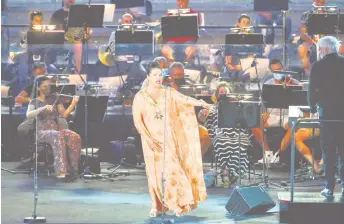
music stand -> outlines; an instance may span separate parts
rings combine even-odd
[[[88,126],[88,123],[84,123],[85,119],[93,124],[91,125],[103,123],[107,107],[109,96],[80,96],[79,101],[76,107],[74,121],[76,125],[85,124],[83,125]],[[103,178],[108,180],[113,182],[113,180],[105,176],[98,174],[92,173],[89,168],[87,163],[88,159],[87,160],[88,154],[88,145],[85,146],[86,150],[85,171],[79,176],[91,175],[98,178]],[[85,131],[84,136],[88,136],[87,135],[88,128],[84,128]],[[93,147],[92,148],[92,159],[94,154]],[[85,106],[86,104],[87,102],[87,106]]]
[[[283,85],[271,84],[264,84],[262,90],[262,95],[263,103],[265,108],[273,108],[288,109],[290,105],[297,106],[301,106],[308,105],[307,100],[307,91],[302,91],[303,87],[301,86],[293,86],[289,85],[287,86]]]
[[[86,34],[88,27],[95,28],[103,28],[103,22],[105,6],[103,5],[92,5],[71,5],[68,17],[67,27],[83,27]],[[85,93],[84,101],[84,123],[85,129],[84,133],[85,139],[86,157],[85,162],[86,163],[84,171],[80,176],[85,178],[85,175],[89,173],[97,177],[101,177],[107,179],[109,179],[89,172],[88,161],[88,113],[91,112],[88,106],[88,92],[91,86],[83,78],[80,74],[81,71],[78,71],[78,74],[82,80],[84,84],[83,89]],[[85,55],[84,62],[88,60],[88,53],[82,55]],[[83,43],[87,43],[83,34]],[[87,47],[85,52],[88,52]],[[80,115],[76,118],[79,119]],[[79,101],[78,105],[81,104]],[[93,151],[92,154],[93,157]]]
[[[257,53],[261,55],[263,54],[263,49],[264,39],[263,34],[256,33],[248,34],[234,34],[230,33],[232,34],[226,34],[225,39],[225,55],[228,56],[239,55],[245,45],[254,45],[252,46],[247,46],[247,48],[252,48],[257,52],[253,52],[253,53]],[[236,48],[240,47],[240,50],[236,49]]]
[[[286,25],[286,13],[289,9],[289,0],[254,0],[254,11],[258,12],[262,11],[263,12],[280,11],[282,12],[283,26],[283,37],[284,41],[283,46],[283,62],[284,66],[287,66],[287,60],[286,56],[287,46]]]
[[[117,30],[115,33],[115,41],[116,39],[115,49],[116,55],[130,55],[145,56],[149,56],[154,54],[154,31],[146,30],[145,31],[141,30],[130,31],[124,30]]]
[[[27,32],[27,41],[28,45],[58,45],[55,47],[60,47],[64,45],[64,40],[65,32],[60,30],[54,30],[36,31],[31,30]]]
[[[165,43],[166,42],[170,39],[181,37],[193,37],[197,42],[199,34],[198,21],[198,16],[196,15],[185,14],[181,14],[177,16],[165,16],[161,17],[161,25],[162,37]]]
[[[244,100],[252,98],[252,95],[244,94],[229,94],[226,96],[220,97],[219,101],[218,114],[218,128],[235,128],[239,129],[239,183],[241,186],[241,129],[246,128],[251,128],[260,127],[260,113],[261,115],[260,102],[258,101],[252,101]]]
[[[257,12],[276,11],[288,11],[289,9],[289,0],[254,0],[254,11]]]
[[[306,25],[307,29],[307,33],[311,35],[314,34],[343,34],[344,32],[344,14],[338,14],[310,14],[307,21]]]
[[[146,0],[111,0],[110,2],[113,4],[115,4],[117,9],[124,9],[136,7],[144,7],[146,6],[145,1]]]

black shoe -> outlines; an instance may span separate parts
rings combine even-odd
[[[333,197],[333,191],[329,189],[326,188],[320,192],[321,195],[325,197]]]
[[[78,179],[79,175],[73,174],[71,175],[67,175],[65,179],[65,182],[73,182]]]

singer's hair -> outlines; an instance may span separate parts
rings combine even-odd
[[[151,72],[154,68],[157,68],[161,70],[161,68],[158,62],[153,61],[149,63],[147,67],[147,75],[149,76]]]
[[[45,81],[47,81],[51,79],[46,76],[42,75],[41,75],[37,77],[34,82],[32,94],[31,94],[33,99],[34,98],[35,98],[39,96],[40,94],[38,89],[42,84]]]
[[[240,23],[242,19],[246,18],[246,19],[250,20],[252,19],[248,16],[250,15],[245,14],[241,14],[238,19],[237,22]]]
[[[271,65],[278,64],[280,64],[283,68],[283,66],[282,62],[278,59],[272,59],[271,61],[270,59],[269,66],[270,69]]]

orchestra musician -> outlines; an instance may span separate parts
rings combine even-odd
[[[236,182],[239,177],[241,169],[241,174],[244,174],[247,170],[249,161],[247,155],[247,150],[250,143],[248,138],[248,134],[247,129],[229,128],[224,128],[218,129],[218,106],[219,100],[221,96],[227,96],[225,95],[232,92],[228,84],[224,82],[220,82],[217,87],[213,99],[215,105],[208,109],[204,109],[199,112],[198,116],[200,121],[205,121],[205,126],[208,130],[213,145],[213,149],[220,166],[222,180],[226,188],[232,184]],[[241,157],[239,164],[239,156]]]
[[[149,214],[152,218],[162,214],[162,193],[166,193],[164,211],[172,210],[177,216],[181,216],[195,208],[203,201],[207,198],[206,188],[204,182],[201,151],[197,120],[194,110],[194,106],[201,106],[208,109],[210,105],[201,100],[197,100],[179,93],[172,88],[162,88],[162,71],[158,63],[153,62],[148,65],[148,75],[149,83],[147,87],[139,91],[135,96],[133,106],[133,118],[135,126],[141,137],[148,181],[149,190],[152,201],[152,208]],[[165,171],[164,175],[165,181],[163,190],[161,181],[163,169]]]
[[[344,68],[344,57],[339,55],[340,42],[335,37],[325,36],[318,41],[317,45],[318,57],[319,55],[318,61],[314,62],[311,67],[309,83],[308,96],[309,105],[312,113],[318,112],[318,116],[321,124],[320,138],[323,155],[323,165],[325,173],[325,188],[320,194],[326,197],[333,197],[333,193],[336,181],[335,176],[338,170],[342,186],[342,195],[344,198],[344,122],[344,118],[343,114],[344,108],[344,102],[342,98],[344,95],[344,90],[343,86],[344,80],[343,72]],[[336,172],[335,166],[337,160],[338,162],[338,169]],[[326,122],[326,120],[331,120],[337,122]],[[338,154],[339,160],[336,159]]]
[[[52,148],[54,159],[54,166],[57,179],[69,181],[76,179],[78,176],[78,170],[81,148],[81,139],[78,134],[68,129],[61,128],[58,121],[59,117],[66,118],[70,115],[75,108],[79,98],[74,96],[70,106],[66,110],[62,103],[57,99],[53,101],[49,100],[50,96],[50,79],[45,76],[40,76],[36,78],[35,83],[37,94],[35,90],[33,99],[29,104],[26,115],[28,119],[36,118],[37,136],[36,134],[37,141],[48,143]]]
[[[235,55],[227,55],[225,58],[225,66],[226,70],[225,74],[220,75],[223,77],[229,78],[229,81],[236,81],[234,80],[242,81],[246,81],[250,79],[250,78],[249,74],[244,74],[242,71],[243,69],[240,63],[240,58],[239,56],[234,54]],[[245,28],[250,27],[251,23],[251,21],[250,17],[246,14],[241,14],[238,19],[236,25],[237,28]],[[241,29],[243,30],[235,31],[237,33],[244,33],[242,34],[250,33],[250,31],[245,29]],[[249,55],[249,57],[253,57],[253,55]]]
[[[62,30],[66,31],[65,36],[66,41],[72,45],[73,57],[75,64],[76,73],[80,73],[82,64],[83,46],[83,42],[82,44],[83,38],[87,40],[91,37],[92,29],[88,27],[86,34],[83,27],[73,28],[67,28],[68,17],[70,6],[74,4],[76,0],[63,0],[63,8],[58,10],[54,12],[50,20],[50,25],[56,25],[58,30]],[[56,51],[51,51],[51,57],[54,58],[57,56],[53,54]],[[65,46],[70,47],[66,43]]]
[[[108,72],[108,76],[115,76],[124,74],[128,75],[127,80],[137,80],[141,83],[146,77],[147,73],[144,67],[138,62],[133,60],[135,62],[128,62],[129,58],[133,58],[136,56],[132,55],[126,55],[122,56],[115,56],[115,61],[116,61],[115,65],[114,65],[110,67]],[[120,23],[122,25],[130,25],[134,24],[133,17],[133,16],[128,13],[125,13],[122,17]],[[109,39],[108,44],[109,48],[112,48],[114,45],[116,40],[115,39],[116,31],[113,31]],[[115,49],[110,49],[113,50]]]
[[[176,61],[180,62],[185,63],[193,64],[192,59],[193,61],[197,51],[197,50],[195,45],[197,41],[195,37],[187,37],[183,36],[185,37],[177,37],[166,40],[166,44],[162,47],[161,51],[162,55],[163,56],[167,59],[169,63],[172,63]],[[177,7],[180,9],[189,9],[191,10],[187,13],[189,14],[196,14],[197,12],[193,10],[189,7],[189,0],[177,0]],[[201,18],[202,17],[198,16],[198,23],[201,24]],[[179,44],[184,44],[180,46],[179,45]]]
[[[263,121],[260,125],[264,125],[264,128],[267,129],[271,127],[282,127],[287,131],[280,145],[280,148],[276,150],[275,154],[270,148],[265,137],[264,136],[265,157],[257,162],[262,163],[264,158],[267,165],[268,164],[279,163],[279,153],[283,151],[287,148],[290,143],[291,137],[291,133],[292,131],[288,124],[288,109],[281,110],[278,108],[274,108],[272,109],[268,109],[269,111],[264,112]],[[270,61],[269,67],[271,72],[272,72],[274,77],[267,81],[263,84],[280,85],[285,85],[289,86],[294,85],[300,85],[300,82],[288,76],[281,75],[273,71],[284,70],[281,60],[275,59]],[[258,128],[253,128],[251,129],[254,136],[261,146],[262,144],[262,136],[263,138],[262,127]]]
[[[298,50],[298,54],[306,75],[309,76],[311,64],[315,62],[317,59],[316,44],[320,36],[324,36],[320,34],[316,35],[308,35],[307,33],[307,29],[306,25],[309,15],[313,11],[308,11],[304,13],[303,14],[301,18],[300,34],[300,38],[298,42],[299,45]],[[325,6],[326,4],[326,0],[313,0],[313,4],[316,6]],[[321,14],[325,13],[324,10],[318,9],[313,13]],[[339,54],[344,54],[344,46],[341,45],[340,49]]]

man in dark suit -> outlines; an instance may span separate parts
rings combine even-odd
[[[321,124],[320,136],[323,153],[323,159],[325,174],[325,188],[320,195],[332,197],[335,185],[335,176],[336,156],[337,148],[339,158],[338,165],[340,176],[342,183],[342,196],[344,196],[344,123],[339,121],[335,122],[325,122],[325,120],[339,120],[344,121],[344,57],[338,55],[340,45],[336,38],[329,36],[327,36],[320,39],[317,45],[318,57],[318,61],[312,64],[310,75],[308,95],[309,104],[313,113],[318,109],[318,114]]]

